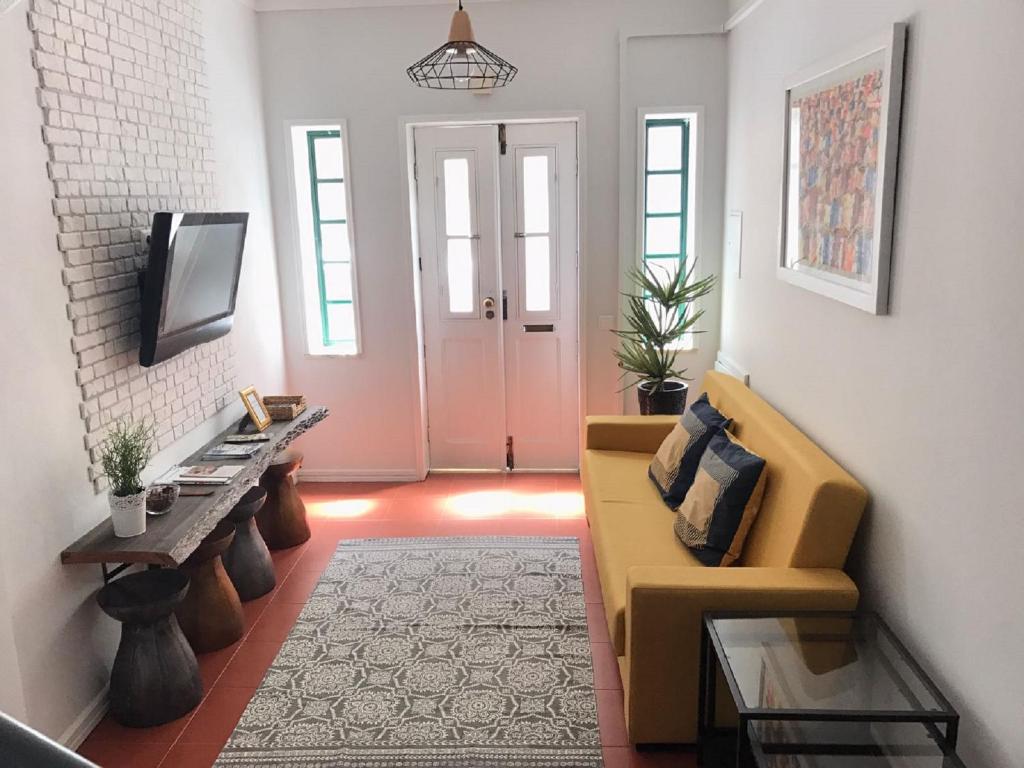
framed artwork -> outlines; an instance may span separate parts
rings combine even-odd
[[[271,424],[272,420],[271,416],[263,402],[262,398],[258,394],[254,387],[250,386],[239,393],[245,407],[253,423],[261,433]]]
[[[840,55],[807,68],[787,80],[785,95],[785,132],[778,278],[874,314],[887,314],[906,26],[897,22],[891,29]]]

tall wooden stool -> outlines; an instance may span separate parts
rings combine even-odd
[[[266,594],[274,588],[277,580],[269,550],[257,528],[254,517],[267,499],[267,490],[257,485],[246,492],[226,518],[236,526],[234,538],[222,557],[224,567],[242,602],[249,601]]]
[[[308,540],[311,535],[304,504],[296,489],[293,474],[301,465],[303,457],[298,451],[286,450],[278,454],[261,477],[260,486],[267,490],[267,501],[256,517],[258,528],[270,550],[291,548]]]
[[[221,649],[240,639],[244,633],[244,617],[239,596],[223,566],[221,555],[230,546],[235,534],[235,525],[228,520],[222,520],[180,567],[190,578],[191,582],[187,595],[175,611],[182,631],[194,650],[201,653]]]
[[[151,727],[175,720],[195,708],[202,700],[203,688],[196,658],[173,613],[189,588],[189,577],[179,570],[159,569],[130,574],[109,583],[98,592],[97,599],[102,611],[122,623],[121,637],[111,674],[109,697],[111,715],[120,724],[130,727]]]

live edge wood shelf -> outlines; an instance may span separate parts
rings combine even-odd
[[[311,407],[291,421],[274,422],[264,432],[269,438],[259,453],[247,461],[236,459],[209,463],[214,464],[245,464],[245,468],[227,485],[213,487],[211,496],[181,496],[164,516],[148,516],[146,533],[132,538],[117,538],[109,517],[61,553],[61,561],[65,564],[103,564],[112,563],[176,567],[186,560],[202,541],[231,510],[247,490],[257,483],[275,455],[299,436],[327,417],[328,411],[323,407]],[[197,464],[208,449],[236,432],[234,426],[181,463]]]

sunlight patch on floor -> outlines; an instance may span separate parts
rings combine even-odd
[[[374,499],[358,498],[350,499],[333,499],[328,501],[314,502],[307,502],[307,512],[315,518],[330,519],[350,519],[359,518],[369,514],[378,507],[380,502]]]
[[[523,492],[508,490],[492,490],[452,494],[445,502],[446,509],[455,515],[469,519],[483,519],[523,513],[556,519],[571,519],[584,517],[584,507],[582,494],[578,492]]]

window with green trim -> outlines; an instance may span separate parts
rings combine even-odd
[[[347,162],[345,127],[341,124],[330,126],[292,126],[293,155],[299,224],[306,323],[307,349],[311,354],[351,355],[359,353],[359,337],[356,307],[356,287],[351,212],[351,190],[346,168]]]
[[[666,274],[672,274],[677,270],[686,269],[690,229],[690,142],[691,120],[687,118],[646,116],[644,122],[644,150],[642,223],[642,257],[645,264],[665,270]]]

